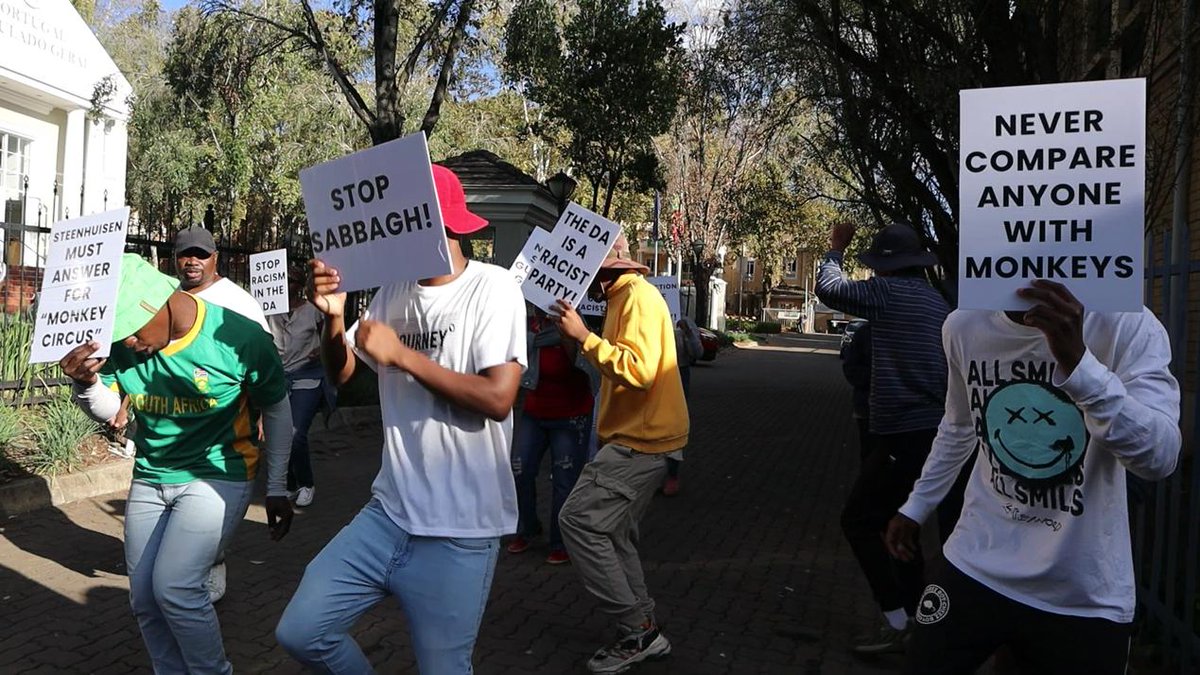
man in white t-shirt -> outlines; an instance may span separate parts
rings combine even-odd
[[[310,301],[326,315],[321,347],[327,373],[336,384],[347,382],[361,361],[377,372],[385,438],[382,466],[372,486],[372,499],[309,565],[276,630],[278,641],[297,661],[325,673],[366,673],[373,669],[348,632],[359,617],[390,594],[398,599],[408,618],[413,648],[420,672],[447,675],[472,673],[471,656],[490,588],[501,536],[515,531],[518,513],[516,491],[510,464],[512,409],[526,360],[524,299],[507,269],[465,259],[458,240],[488,224],[467,210],[462,186],[453,172],[434,164],[433,172],[454,271],[449,275],[380,288],[363,319],[347,331],[343,319],[345,293],[338,293],[340,274],[317,259],[311,262]]]
[[[949,371],[945,415],[919,481],[888,527],[886,542],[890,553],[900,559],[912,557],[919,528],[950,488],[964,463],[975,457],[960,520],[943,548],[947,565],[932,578],[919,602],[905,673],[928,675],[972,673],[1001,645],[1007,645],[1037,672],[1118,675],[1125,672],[1135,593],[1126,492],[1126,471],[1152,481],[1172,474],[1181,448],[1179,387],[1169,370],[1171,355],[1166,332],[1150,310],[1126,313],[1087,312],[1063,285],[1039,280],[1018,294],[1034,304],[1028,312],[954,311],[945,322],[942,333]]]
[[[178,232],[175,241],[176,271],[183,290],[208,302],[229,309],[255,321],[270,334],[271,330],[260,304],[246,290],[216,272],[219,256],[212,233],[202,227],[190,227]]]

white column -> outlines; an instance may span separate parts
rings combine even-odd
[[[62,178],[59,192],[60,212],[55,214],[56,219],[65,217],[69,214],[71,218],[80,215],[80,195],[85,173],[85,159],[87,111],[83,109],[68,111],[63,154],[60,167]]]

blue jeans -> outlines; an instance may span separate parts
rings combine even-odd
[[[325,395],[323,373],[317,370],[316,377],[308,377],[303,373],[289,373],[288,377],[290,405],[293,423],[293,437],[288,474],[288,490],[294,490],[300,487],[314,487],[314,479],[309,449],[308,432]],[[310,389],[297,389],[293,387],[295,379],[320,379],[322,384]]]
[[[181,484],[159,485],[133,480],[127,501],[125,524],[125,551],[132,607],[156,674],[191,673],[232,673],[232,668],[225,655],[218,618],[210,601],[205,582],[219,551],[223,549],[246,513],[253,486],[253,481],[197,480]]]
[[[395,595],[408,617],[413,648],[420,672],[435,675],[456,675],[472,673],[471,657],[491,585],[499,548],[499,538],[454,538],[414,536],[398,526],[385,514],[378,500],[373,499],[326,546],[308,565],[300,585],[284,612],[275,632],[278,642],[296,659],[315,672],[358,674],[374,672],[368,660],[348,632],[358,618],[388,595]]]
[[[535,418],[522,413],[513,446],[512,469],[516,485],[519,511],[518,534],[528,537],[540,534],[542,527],[537,515],[536,480],[542,459],[547,448],[551,451],[551,471],[552,493],[549,542],[552,550],[564,550],[559,523],[559,513],[587,461],[592,425],[591,415],[552,420]]]

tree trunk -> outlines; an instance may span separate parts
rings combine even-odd
[[[694,284],[695,294],[694,319],[697,325],[701,327],[708,327],[709,282],[712,274],[711,270],[699,260],[693,259],[692,272],[692,279]]]
[[[400,137],[403,123],[399,89],[397,85],[396,52],[398,40],[399,8],[396,0],[374,0],[374,60],[376,95],[376,114],[370,129],[373,144],[378,145]]]

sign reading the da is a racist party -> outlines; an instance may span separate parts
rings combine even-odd
[[[260,305],[265,316],[290,312],[290,303],[288,290],[287,249],[276,250],[252,254],[249,259],[250,271],[250,293]]]
[[[529,261],[530,269],[522,284],[522,290],[527,300],[549,313],[560,298],[575,308],[585,298],[587,289],[619,233],[619,225],[572,202],[566,208],[550,235],[549,241],[536,256]]]
[[[338,270],[342,281],[339,291],[363,290],[401,281],[409,281],[449,274],[453,272],[424,133],[415,134],[306,169],[299,172],[314,257]]]
[[[30,363],[56,362],[76,347],[91,340],[100,345],[93,357],[107,357],[110,351],[120,269],[130,210],[125,208],[59,222],[50,227],[49,243],[37,309]]]
[[[961,112],[959,306],[966,309],[1025,310],[1031,305],[1015,293],[1038,278],[1063,283],[1088,309],[1100,311],[1140,311],[1143,301],[1145,166],[1145,80],[1133,79],[960,91]]]

